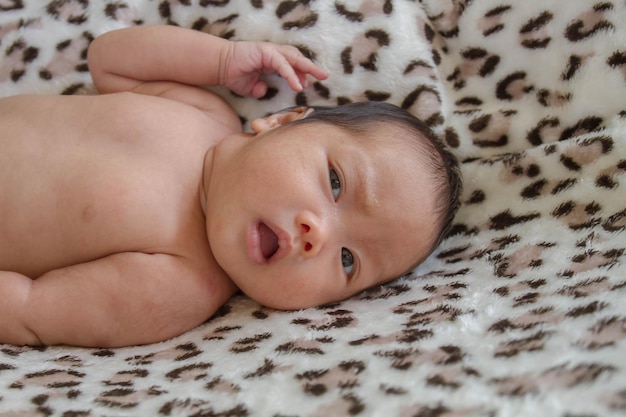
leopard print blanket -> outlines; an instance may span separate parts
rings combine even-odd
[[[137,24],[167,23],[190,27],[232,39],[253,39],[295,44],[332,74],[296,95],[274,77],[268,94],[261,100],[242,99],[220,90],[245,121],[293,104],[338,104],[360,100],[384,100],[398,104],[427,121],[461,160],[465,184],[461,207],[450,235],[425,263],[403,278],[332,305],[295,312],[279,312],[263,307],[243,296],[236,296],[209,321],[184,335],[159,344],[121,349],[33,348],[0,345],[0,416],[400,416],[617,416],[626,414],[626,87],[626,2],[622,0],[418,0],[0,0],[0,96],[22,93],[88,94],[94,91],[85,62],[86,47],[95,36],[112,29]]]

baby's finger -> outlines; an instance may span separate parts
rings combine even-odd
[[[259,99],[263,97],[267,92],[267,85],[264,81],[260,80],[258,80],[253,86],[251,90],[250,95],[254,98]]]
[[[296,72],[298,73],[296,73],[301,84],[303,88],[306,88],[308,85],[307,77],[306,74],[300,73]]]
[[[288,82],[289,86],[295,91],[300,91],[303,89],[303,85],[298,74],[287,57],[281,54],[276,55],[272,66],[277,73]]]
[[[319,80],[323,80],[327,78],[328,74],[327,72],[301,53],[296,47],[292,49],[296,51],[291,56],[287,56],[288,59],[290,59],[290,63],[297,73],[302,74],[310,74],[314,77]]]
[[[292,46],[283,45],[280,51],[283,57],[286,59],[290,66],[289,71],[293,71],[297,77],[301,86],[306,87],[306,75],[310,74],[317,79],[322,80],[327,78],[328,76],[327,72],[315,64],[308,58],[303,55],[298,49]]]
[[[319,80],[324,80],[328,78],[328,74],[325,70],[318,66],[308,59],[304,58],[305,61],[299,61],[295,68],[297,72],[305,74],[311,74],[315,78]]]

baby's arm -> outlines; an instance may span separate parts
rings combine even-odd
[[[259,98],[266,94],[267,86],[261,76],[277,73],[287,80],[292,89],[300,91],[306,83],[306,75],[310,74],[319,79],[326,79],[327,73],[301,54],[296,47],[262,42],[233,42],[202,32],[171,26],[139,26],[106,33],[94,40],[89,49],[89,67],[99,92],[131,91],[146,82],[174,81],[181,84],[199,86],[222,85],[241,95]]]
[[[29,328],[29,324],[25,312],[28,300],[34,281],[27,277],[18,273],[6,271],[0,271],[0,295],[2,298],[0,305],[0,338],[0,343],[10,343],[20,345],[32,345],[41,344],[36,334]]]
[[[182,257],[162,254],[120,253],[94,261],[49,272],[35,280],[10,272],[0,272],[0,293],[3,299],[0,305],[0,343],[25,344],[66,344],[82,346],[111,347],[156,342],[178,335],[201,323],[214,313],[236,290],[232,284],[210,279]]]

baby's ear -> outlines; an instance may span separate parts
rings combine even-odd
[[[259,134],[277,127],[282,126],[296,120],[305,118],[313,112],[313,108],[301,107],[296,107],[288,110],[272,114],[263,118],[256,119],[252,121],[250,126],[255,133]]]

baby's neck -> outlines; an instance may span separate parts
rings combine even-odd
[[[202,178],[199,185],[199,189],[198,196],[204,217],[206,218],[207,213],[206,212],[208,189],[212,172],[213,164],[214,151],[215,147],[210,147],[207,151],[204,158],[202,174]]]

